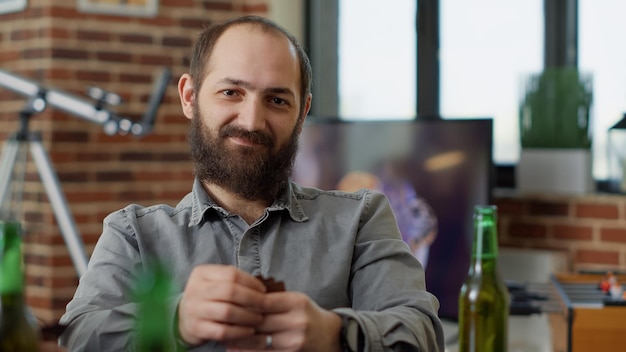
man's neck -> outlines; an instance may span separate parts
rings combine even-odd
[[[272,200],[250,200],[244,199],[225,189],[207,181],[203,181],[202,186],[213,201],[230,213],[238,215],[246,221],[249,225],[253,223],[262,216],[266,208],[271,205]]]

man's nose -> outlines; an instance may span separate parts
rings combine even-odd
[[[243,105],[238,117],[237,121],[240,126],[245,129],[249,131],[260,131],[265,128],[266,120],[266,110],[262,99],[253,96],[249,96],[243,101]]]

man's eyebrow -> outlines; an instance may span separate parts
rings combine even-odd
[[[230,78],[227,77],[218,81],[218,84],[226,84],[240,86],[247,88],[253,88],[252,84],[249,82],[238,79]]]
[[[252,84],[250,82],[239,79],[231,78],[226,77],[218,82],[220,84],[228,84],[242,87],[250,89],[255,89],[256,87]],[[295,93],[290,89],[286,87],[270,87],[265,89],[265,92],[277,94],[287,94],[295,97]]]
[[[274,88],[270,88],[266,89],[266,91],[271,93],[278,94],[285,94],[293,96],[295,96],[294,92],[290,89],[289,88],[277,87],[272,87]]]

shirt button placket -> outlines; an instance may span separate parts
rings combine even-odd
[[[242,270],[252,274],[261,274],[260,244],[259,233],[259,227],[255,226],[247,229],[243,234],[239,248],[238,256],[239,268]]]

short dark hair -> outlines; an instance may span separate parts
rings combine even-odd
[[[295,49],[298,57],[300,68],[300,89],[301,97],[300,118],[304,118],[304,108],[307,96],[311,93],[312,69],[308,56],[295,37],[282,27],[270,20],[259,16],[244,16],[231,19],[224,22],[212,25],[201,32],[194,45],[190,60],[190,74],[193,80],[195,91],[198,91],[206,74],[205,70],[208,64],[216,42],[226,30],[234,26],[242,24],[250,24],[259,28],[265,31],[270,31],[284,35]]]

